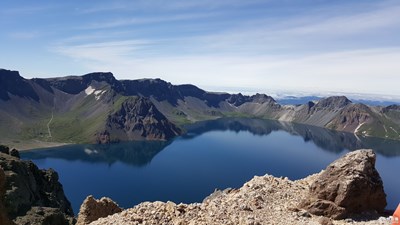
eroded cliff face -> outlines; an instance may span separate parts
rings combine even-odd
[[[58,182],[58,175],[53,169],[44,170],[40,170],[35,164],[30,161],[25,161],[13,156],[4,153],[0,153],[0,165],[1,169],[4,173],[4,178],[3,180],[0,172],[0,194],[3,204],[3,208],[1,218],[5,217],[17,224],[73,224],[75,220],[71,205],[65,196],[62,185]],[[1,189],[1,183],[3,183],[3,189]],[[0,208],[2,207],[0,203]]]
[[[179,135],[182,134],[182,130],[167,119],[155,106],[148,98],[140,97],[130,97],[122,103],[121,108],[114,113],[108,116],[105,130],[97,135],[97,143],[106,143],[124,140],[167,140]]]

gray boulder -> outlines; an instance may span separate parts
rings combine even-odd
[[[375,211],[379,213],[383,212],[387,203],[382,181],[379,174],[375,168],[376,154],[371,150],[364,149],[351,152],[330,164],[314,183],[311,185],[309,194],[298,207],[305,209],[309,212],[315,215],[319,215],[329,217],[333,219],[341,219],[356,214],[367,211]]]

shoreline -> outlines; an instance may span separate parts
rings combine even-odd
[[[44,148],[58,147],[62,146],[76,144],[74,143],[68,143],[52,142],[48,142],[36,140],[21,140],[17,141],[13,140],[1,140],[0,143],[7,146],[11,149],[15,148],[16,149],[21,152]]]

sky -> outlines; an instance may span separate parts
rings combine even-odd
[[[400,1],[396,0],[211,0],[178,0],[80,1],[76,0],[64,1],[13,1],[5,0],[0,2],[0,68],[18,70],[25,78],[79,75],[97,71],[111,71],[117,79],[161,78],[174,84],[190,83],[210,91],[247,92],[257,92],[270,93],[277,90],[290,91],[294,93],[356,93],[400,98]]]

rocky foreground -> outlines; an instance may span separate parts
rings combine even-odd
[[[82,205],[78,218],[78,224],[89,224],[93,225],[108,224],[132,224],[136,225],[155,224],[187,225],[202,224],[252,225],[275,224],[390,224],[390,218],[383,215],[386,204],[386,199],[381,178],[375,168],[375,162],[376,156],[372,150],[359,150],[350,153],[329,165],[326,170],[301,180],[292,181],[287,178],[278,178],[268,175],[254,178],[238,189],[228,189],[221,191],[216,191],[208,197],[202,203],[184,204],[176,204],[172,202],[145,202],[131,208],[115,214],[117,205],[110,199],[104,198],[97,201],[89,196]],[[103,215],[97,221],[92,215]],[[113,214],[106,217],[102,217],[108,214]]]
[[[20,160],[18,151],[14,149],[11,150],[7,147],[0,145],[0,225],[12,225],[16,224],[31,225],[67,225],[75,223],[73,211],[70,203],[65,196],[62,185],[58,182],[58,173],[51,169],[47,170],[40,170],[33,162],[29,161]]]

